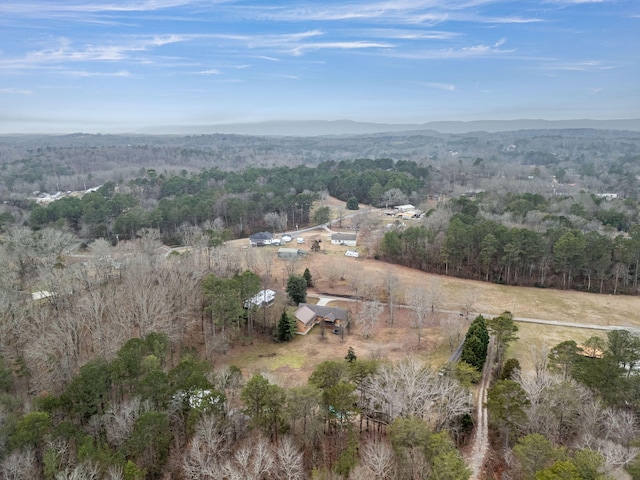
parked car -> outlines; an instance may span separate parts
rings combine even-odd
[[[300,237],[299,236],[296,240],[296,243],[301,244],[305,243],[304,242],[304,238]]]
[[[352,250],[348,250],[345,252],[345,256],[353,257],[357,258],[359,257],[359,253],[356,251]]]

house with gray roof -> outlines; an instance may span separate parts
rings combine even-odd
[[[343,245],[356,247],[357,233],[343,233],[340,232],[331,234],[331,245]]]
[[[350,321],[349,311],[345,309],[334,307],[323,306],[305,303],[300,303],[298,308],[294,314],[297,325],[297,333],[302,334],[306,334],[315,324],[322,324],[323,327],[333,330],[333,333],[341,334],[348,325]]]
[[[250,244],[252,246],[258,246],[271,245],[274,237],[273,233],[264,231],[266,232],[260,232],[252,234],[249,238]]]

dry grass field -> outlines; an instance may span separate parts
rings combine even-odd
[[[411,317],[409,309],[398,309],[394,326],[389,325],[389,311],[385,307],[370,338],[362,336],[357,325],[358,312],[362,310],[362,303],[347,300],[333,301],[328,305],[349,308],[356,321],[356,327],[344,339],[329,333],[323,339],[315,327],[307,336],[297,336],[291,343],[255,342],[252,346],[236,346],[218,362],[238,365],[248,374],[260,372],[269,374],[282,384],[288,386],[306,382],[306,378],[321,361],[332,359],[344,359],[349,346],[354,347],[357,357],[387,359],[397,361],[409,355],[418,356],[436,368],[444,364],[450,353],[449,338],[451,329],[464,330],[474,315],[467,318],[458,314],[469,305],[471,311],[495,316],[508,309],[517,317],[609,326],[619,325],[640,327],[640,297],[589,294],[580,292],[506,286],[430,274],[368,258],[365,248],[359,246],[360,258],[351,258],[344,255],[348,247],[331,245],[328,231],[318,230],[303,234],[306,244],[294,246],[309,249],[313,239],[322,239],[321,250],[296,261],[294,265],[274,257],[271,268],[272,276],[271,287],[283,296],[282,279],[288,268],[300,274],[308,267],[313,277],[315,287],[308,290],[311,295],[353,296],[367,292],[373,296],[382,293],[385,277],[391,274],[399,280],[399,291],[407,294],[417,288],[428,290],[436,285],[440,292],[439,314],[430,317],[420,344],[415,330],[410,327]],[[579,342],[594,335],[604,336],[607,332],[599,330],[519,323],[519,341],[511,346],[509,355],[518,358],[525,370],[532,368],[531,348],[551,347],[564,340],[572,339]],[[278,247],[263,247],[255,251],[270,249],[274,254]]]

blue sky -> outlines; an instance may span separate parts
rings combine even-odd
[[[640,118],[640,4],[639,0],[408,0],[355,1],[115,0],[93,1],[55,0],[3,0],[0,4],[0,133],[129,132],[149,127],[222,124],[277,120],[349,120],[388,123],[420,123],[432,121],[537,118],[548,120]]]

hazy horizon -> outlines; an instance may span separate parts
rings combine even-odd
[[[541,119],[483,120],[465,122],[459,121],[438,121],[419,124],[398,124],[363,122],[357,122],[345,119],[332,121],[269,121],[249,123],[236,123],[212,125],[168,125],[160,127],[147,127],[141,126],[128,131],[94,132],[83,130],[63,132],[48,131],[36,132],[0,132],[0,137],[23,136],[109,135],[121,136],[136,135],[145,136],[229,134],[252,136],[327,136],[343,135],[350,136],[392,133],[393,134],[435,132],[443,134],[464,134],[476,132],[494,133],[511,131],[585,129],[640,132],[640,118],[635,119],[603,120],[581,119],[552,121]]]

